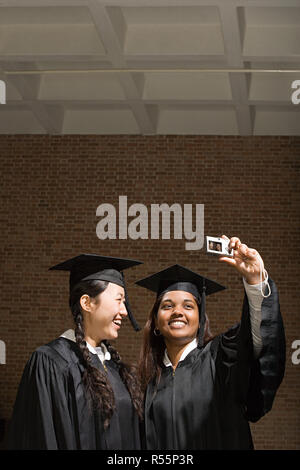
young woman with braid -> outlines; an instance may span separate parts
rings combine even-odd
[[[110,340],[116,339],[123,319],[128,315],[134,328],[139,328],[130,310],[122,270],[141,263],[136,261],[104,257],[96,255],[79,255],[50,269],[70,271],[70,295],[69,302],[75,325],[75,330],[68,330],[65,334],[44,346],[39,347],[32,355],[25,368],[19,388],[10,426],[8,445],[10,449],[109,449],[127,450],[140,449],[139,420],[142,416],[142,399],[138,382],[133,368],[123,363],[118,353],[110,344]]]

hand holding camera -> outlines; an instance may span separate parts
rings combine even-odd
[[[226,235],[222,235],[222,237],[206,237],[206,250],[208,254],[220,255],[219,260],[235,267],[238,272],[243,276],[248,284],[258,284],[264,280],[264,264],[262,258],[256,250],[248,247],[247,245],[242,243],[239,238],[233,237],[229,239]]]

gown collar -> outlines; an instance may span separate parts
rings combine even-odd
[[[183,361],[191,351],[197,348],[197,343],[198,345],[197,338],[196,338],[190,342],[186,347],[183,352],[179,360],[179,362]],[[173,366],[171,362],[167,353],[167,349],[165,349],[164,358],[163,357],[163,362],[166,367]]]
[[[89,350],[92,354],[97,354],[102,363],[111,359],[111,355],[108,350],[104,343],[101,343],[101,345],[97,347],[95,347],[91,346],[87,341],[86,343]],[[70,329],[66,331],[60,336],[75,342],[76,342],[74,329]]]

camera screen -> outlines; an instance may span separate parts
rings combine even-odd
[[[218,242],[214,242],[210,241],[209,244],[209,249],[213,251],[217,251],[222,252],[222,243]]]

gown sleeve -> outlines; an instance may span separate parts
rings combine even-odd
[[[47,346],[43,346],[34,352],[25,367],[19,387],[9,428],[8,445],[8,449],[71,449],[75,448],[74,432],[71,423],[67,400],[67,364],[62,358],[54,357],[52,352],[47,351]]]
[[[248,298],[245,292],[241,321],[218,338],[217,365],[222,382],[243,408],[245,417],[248,421],[255,422],[271,410],[277,390],[283,378],[285,369],[285,335],[277,288],[275,282],[269,278],[269,284],[272,292],[270,296],[263,299],[261,310],[261,323],[260,330],[262,341],[262,348],[258,358],[254,357],[251,329]]]

